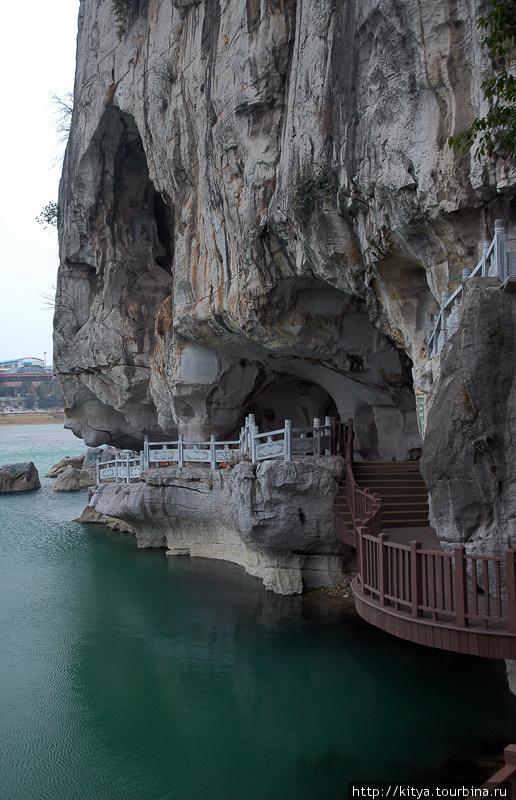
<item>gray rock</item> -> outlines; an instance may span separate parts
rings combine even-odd
[[[243,0],[200,2],[158,0],[135,16],[123,41],[117,41],[111,4],[88,3],[81,7],[74,116],[64,167],[60,201],[61,262],[55,320],[55,364],[62,382],[68,426],[90,444],[110,443],[140,449],[143,432],[155,437],[235,436],[246,412],[255,412],[262,428],[278,429],[289,416],[297,426],[330,410],[358,420],[356,441],[359,458],[412,458],[419,448],[410,365],[424,357],[429,315],[437,312],[440,294],[466,263],[477,260],[494,217],[510,213],[512,178],[504,175],[503,194],[497,195],[497,174],[493,165],[470,162],[445,145],[447,134],[458,131],[479,109],[480,81],[490,68],[476,20],[485,3],[459,4],[450,19],[449,2],[437,0],[422,12],[417,0],[348,0],[267,4],[254,16]],[[294,207],[303,170],[319,175],[322,166],[327,186],[306,196],[308,210]],[[496,208],[484,204],[497,196]]]
[[[490,554],[502,554],[507,547],[516,547],[516,452],[513,444],[516,436],[516,397],[514,391],[514,376],[516,372],[516,297],[487,282],[479,281],[468,286],[462,306],[462,319],[460,328],[451,338],[441,355],[439,376],[432,390],[432,402],[428,415],[421,468],[430,493],[433,523],[441,540],[450,545],[465,544],[468,550]]]
[[[55,478],[64,471],[71,468],[81,470],[84,463],[85,455],[73,457],[68,456],[62,459],[50,468],[49,472],[46,475],[46,477]]]
[[[0,493],[17,492],[39,489],[41,487],[38,471],[32,461],[30,462],[13,464],[0,466]]]
[[[343,470],[343,460],[337,457],[321,459],[307,457],[293,462],[264,462],[257,467],[243,462],[230,469],[213,471],[206,468],[163,468],[144,471],[141,483],[130,485],[102,484],[92,498],[87,512],[97,523],[103,516],[128,523],[135,533],[139,547],[167,547],[167,556],[186,555],[228,560],[243,566],[248,573],[261,578],[267,588],[282,594],[299,593],[305,585],[325,585],[329,582],[338,582],[354,561],[350,550],[335,540],[334,500]]]
[[[81,469],[68,468],[58,474],[54,486],[54,491],[62,492],[77,491],[81,488],[80,480],[81,476]]]

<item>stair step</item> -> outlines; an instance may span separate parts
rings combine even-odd
[[[387,511],[382,508],[382,520],[387,520],[395,518],[406,519],[412,518],[415,519],[428,519],[428,509],[424,510],[405,510],[400,508]]]
[[[418,521],[412,520],[382,520],[382,527],[386,529],[396,528],[411,527],[419,527],[426,528],[431,526],[428,520],[422,520]]]

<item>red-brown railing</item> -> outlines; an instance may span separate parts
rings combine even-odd
[[[423,550],[419,541],[412,541],[409,546],[391,541],[385,532],[375,537],[361,527],[358,532],[359,576],[362,594],[370,597],[382,607],[388,606],[397,611],[415,618],[424,617],[448,626],[463,628],[470,626],[516,633],[516,591],[509,589],[516,582],[516,551],[507,549],[505,556],[492,556],[468,554],[463,546],[455,548],[453,553]]]
[[[451,552],[424,550],[419,541],[413,541],[408,545],[390,541],[388,534],[382,533],[381,498],[369,489],[359,489],[353,473],[353,420],[334,424],[339,431],[340,452],[344,449],[346,464],[346,498],[351,514],[352,521],[342,539],[357,549],[358,586],[363,597],[369,597],[377,604],[413,618],[422,618],[457,628],[472,627],[503,632],[516,633],[516,552],[510,548],[503,557],[467,553],[465,547],[458,547]]]
[[[334,421],[336,447],[332,451],[345,457],[346,467],[345,479],[346,491],[346,498],[352,517],[352,529],[337,520],[340,528],[340,538],[357,549],[357,557],[359,557],[357,545],[357,532],[359,528],[364,528],[369,535],[378,536],[382,531],[381,508],[381,497],[369,489],[363,489],[358,486],[353,473],[353,420],[349,419],[347,423]]]
[[[512,744],[504,748],[505,765],[492,776],[480,789],[482,796],[492,796],[500,798],[508,798],[508,800],[516,797],[516,745]],[[503,787],[510,787],[511,792],[502,792],[498,791]]]

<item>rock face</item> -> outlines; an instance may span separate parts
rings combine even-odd
[[[17,492],[39,489],[41,485],[38,472],[33,462],[21,463],[0,466],[0,493]]]
[[[79,521],[106,522],[112,527],[115,520],[125,522],[135,532],[139,547],[167,547],[169,556],[191,555],[228,560],[244,566],[248,573],[262,578],[266,587],[282,594],[299,593],[304,586],[321,585],[338,582],[355,562],[351,550],[335,539],[334,500],[343,470],[343,460],[337,457],[306,457],[294,462],[264,462],[256,467],[244,461],[233,468],[214,471],[202,468],[174,467],[146,470],[139,484],[102,484],[93,496],[88,508]]]
[[[476,257],[494,216],[502,216],[496,193],[495,177],[445,147],[446,137],[460,129],[478,105],[479,69],[485,67],[473,16],[484,4],[458,4],[451,15],[445,0],[422,11],[417,0],[360,2],[291,0],[211,0],[185,4],[159,0],[135,3],[126,36],[119,42],[110,1],[83,0],[80,11],[75,106],[60,198],[61,258],[55,324],[55,362],[63,384],[68,425],[91,445],[107,441],[138,448],[145,432],[154,437],[235,433],[246,412],[254,411],[262,427],[277,428],[287,415],[296,423],[334,411],[357,419],[357,449],[363,458],[407,458],[420,448],[409,367],[421,355],[429,314],[437,311],[436,297],[463,264]]]
[[[81,488],[80,484],[81,470],[73,468],[69,468],[60,472],[54,485],[54,491],[62,492],[73,491],[77,491]]]
[[[443,292],[457,288],[464,268],[476,264],[498,218],[515,223],[514,176],[500,160],[480,162],[449,149],[446,141],[486,110],[480,83],[492,68],[482,48],[477,19],[487,8],[487,1],[407,0],[133,0],[125,35],[119,42],[111,0],[81,0],[74,110],[60,193],[60,264],[55,319],[55,365],[62,382],[68,426],[91,446],[106,442],[139,449],[145,432],[152,438],[234,437],[246,414],[253,411],[262,430],[278,429],[288,417],[295,426],[335,412],[355,419],[357,458],[370,459],[415,458],[421,451],[413,391],[428,393],[429,414],[423,461],[438,533],[449,542],[485,536],[494,545],[496,527],[500,525],[500,545],[510,539],[513,503],[509,496],[516,473],[507,449],[515,435],[507,366],[497,355],[510,339],[511,301],[491,286],[470,294],[464,316],[473,352],[457,332],[429,393],[426,334]],[[157,497],[163,489],[149,481],[129,493]],[[151,523],[140,521],[141,536],[153,537]],[[502,385],[509,393],[492,404]]]
[[[516,395],[514,389],[516,370],[516,294],[501,291],[499,279],[468,282],[462,306],[461,325],[442,352],[438,379],[432,388],[422,464],[422,472],[430,492],[432,516],[441,539],[451,545],[466,544],[467,549],[488,554],[498,554],[510,547],[516,547],[516,453],[514,447],[514,434],[516,423]]]

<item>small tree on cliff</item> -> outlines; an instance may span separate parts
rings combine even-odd
[[[485,97],[490,103],[490,109],[484,117],[477,117],[468,129],[449,139],[449,144],[465,152],[475,146],[475,156],[478,160],[485,155],[495,157],[502,156],[516,161],[516,0],[491,0],[491,8],[486,15],[479,18],[478,24],[486,33],[481,45],[488,48],[495,74],[482,82],[481,87]]]

